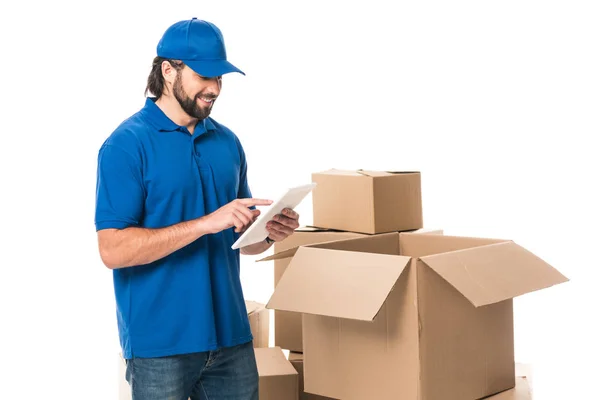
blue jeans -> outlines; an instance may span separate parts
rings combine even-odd
[[[132,400],[258,400],[258,371],[252,341],[248,343],[228,348],[223,348],[213,351],[154,358],[134,358],[127,361],[126,378],[130,385],[132,392]]]

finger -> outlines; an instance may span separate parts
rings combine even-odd
[[[297,220],[299,219],[299,214],[292,209],[288,208],[284,208],[286,209],[282,210],[282,214],[289,218]]]
[[[267,227],[267,231],[269,232],[269,237],[274,240],[277,241],[281,241],[283,240],[288,236],[282,233],[283,232],[278,231],[271,227]]]
[[[248,220],[247,224],[248,223],[254,219],[254,215],[252,211],[248,208],[244,206],[240,205],[239,206],[234,208],[234,210],[238,213],[243,215]]]
[[[235,227],[236,227],[235,232],[238,233],[242,232],[243,229],[245,225],[236,215],[234,212],[232,215],[232,221]]]
[[[261,211],[257,209],[253,209],[255,210],[251,210],[251,211],[253,215],[253,219],[255,220],[261,213]]]
[[[273,203],[273,201],[271,200],[265,199],[245,198],[241,198],[243,199],[238,199],[241,204],[247,207],[259,205],[269,205]]]
[[[278,222],[274,221],[270,221],[268,224],[268,228],[269,226],[274,230],[280,232],[288,236],[292,234],[293,233],[293,229]]]
[[[240,221],[245,225],[248,225],[252,220],[252,215],[249,216],[242,211],[238,209],[234,209],[233,211],[233,215]]]
[[[284,216],[282,214],[278,214],[272,219],[275,221],[292,229],[295,229],[299,227],[299,225],[298,220],[294,219]]]

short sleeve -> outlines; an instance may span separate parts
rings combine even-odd
[[[247,163],[244,150],[238,142],[240,154],[240,174],[239,183],[238,198],[252,198],[252,194],[249,185],[247,175]],[[250,209],[255,209],[255,206],[251,206]]]
[[[140,225],[143,213],[145,194],[141,170],[141,163],[133,156],[116,145],[104,144],[101,148],[98,155],[95,220],[96,230],[111,228],[123,229],[127,227]]]

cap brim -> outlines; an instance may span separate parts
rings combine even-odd
[[[204,61],[188,60],[181,60],[198,74],[204,77],[210,78],[223,75],[229,73],[236,72],[245,75],[245,73],[226,60],[208,60]]]

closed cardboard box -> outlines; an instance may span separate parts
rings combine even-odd
[[[312,193],[313,209],[313,224],[317,227],[371,234],[411,230],[423,228],[423,218],[421,192],[421,173],[415,172],[351,171],[333,169],[326,171],[312,174],[312,181],[317,184]]]
[[[298,374],[296,370],[286,358],[281,348],[277,347],[271,348],[254,348],[259,376],[259,400],[298,400]]]
[[[262,347],[269,347],[269,310],[265,308],[265,305],[257,302],[245,300],[245,301],[253,339],[253,345],[255,348]]]
[[[568,281],[561,273],[538,257],[512,241],[439,235],[392,233],[298,247],[269,257],[262,260],[293,257],[266,308],[303,313],[304,386],[307,392],[344,400],[378,399],[433,400],[469,400],[480,399],[515,387],[513,315],[513,297]]]

